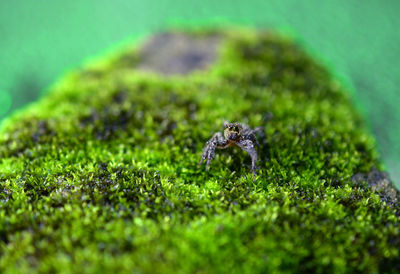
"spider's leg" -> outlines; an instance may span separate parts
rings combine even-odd
[[[214,158],[215,154],[215,149],[218,148],[224,148],[227,146],[227,142],[224,138],[222,134],[219,132],[214,134],[212,138],[207,142],[205,147],[204,147],[200,162],[199,163],[199,167],[200,167],[204,160],[207,159],[206,165],[206,169],[208,172],[210,161]]]
[[[202,154],[201,159],[198,165],[198,168],[200,168],[203,162],[207,157],[208,153],[209,150],[211,145],[210,145],[209,141],[208,141],[203,149],[203,150]]]
[[[212,149],[210,149],[207,157],[206,170],[207,172],[209,169],[210,161],[214,158],[215,154],[215,148],[226,148],[227,146],[227,142],[224,138],[222,134],[219,132],[215,134],[214,135],[212,139],[213,141],[212,145]]]
[[[256,173],[256,165],[258,157],[258,155],[254,145],[253,141],[249,140],[243,140],[240,142],[236,144],[243,150],[247,152],[251,156],[252,162],[253,181],[253,182],[255,181]]]

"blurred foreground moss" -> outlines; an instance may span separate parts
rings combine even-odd
[[[210,36],[217,37],[219,57],[207,71],[196,71],[185,76],[174,75],[167,77],[137,69],[144,63],[138,50],[129,49],[67,76],[55,86],[47,96],[3,123],[0,139],[0,255],[0,271],[87,272],[229,272],[312,271],[325,272],[382,271],[397,272],[400,267],[399,196],[383,171],[374,147],[374,142],[340,86],[328,73],[291,42],[266,32],[225,31],[187,34],[195,40]],[[258,177],[253,184],[249,156],[237,149],[218,151],[208,174],[197,166],[203,145],[215,131],[221,130],[224,120],[248,123],[251,127],[265,126],[266,139],[261,141]],[[192,61],[199,57],[188,55]]]

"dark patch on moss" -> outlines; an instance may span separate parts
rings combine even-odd
[[[177,124],[175,121],[171,120],[163,120],[160,125],[159,129],[157,130],[157,134],[160,136],[161,140],[162,140],[168,137],[171,138],[174,130],[177,126]]]
[[[112,102],[119,104],[120,104],[124,103],[127,99],[128,93],[127,95],[127,91],[123,90],[122,91],[116,92],[112,97]]]
[[[100,119],[103,125],[98,129],[96,133],[97,139],[102,140],[107,140],[113,137],[114,134],[119,131],[125,129],[133,117],[133,110],[115,110],[107,109],[103,114]]]
[[[151,38],[142,48],[140,54],[139,69],[152,71],[166,75],[186,74],[191,72],[194,70],[205,69],[211,65],[216,58],[216,51],[218,47],[220,39],[219,35],[201,36],[191,36],[180,33],[162,33]]]
[[[117,101],[122,99],[118,97],[123,95],[118,95],[117,97],[112,99],[118,103],[114,104],[110,104],[110,106],[107,106],[100,110],[93,109],[89,115],[83,116],[80,120],[80,124],[82,128],[91,127],[94,135],[98,140],[110,140],[128,127],[128,125],[134,123],[138,123],[135,116],[135,112],[133,108],[125,109],[127,108],[116,107],[121,103]]]
[[[29,149],[36,147],[40,145],[48,144],[54,141],[56,136],[56,131],[50,123],[53,123],[54,121],[39,119],[34,117],[30,117],[25,120],[21,120],[22,127],[12,130],[9,135],[7,139],[3,140],[0,146],[0,157],[4,158],[11,157],[29,157],[30,152]]]
[[[54,131],[50,129],[48,122],[49,121],[44,120],[40,120],[39,123],[37,127],[37,131],[31,135],[34,142],[40,142],[41,137],[47,136],[48,137],[55,135],[55,133]]]
[[[170,97],[170,103],[177,105],[176,106],[176,107],[181,108],[185,110],[185,119],[192,122],[196,120],[196,115],[199,108],[199,107],[198,103],[194,100],[190,98],[183,98],[182,96],[172,93]]]
[[[12,200],[12,193],[10,189],[9,189],[4,185],[5,183],[4,181],[0,181],[0,203],[7,203],[11,198]]]
[[[362,186],[365,181],[369,187],[373,192],[378,194],[382,202],[384,202],[388,205],[393,206],[397,206],[400,199],[400,193],[393,185],[387,173],[378,170],[374,167],[368,174],[362,173],[358,173],[352,176],[352,182]]]

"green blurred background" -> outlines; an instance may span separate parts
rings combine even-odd
[[[272,28],[294,35],[307,50],[324,62],[332,71],[349,89],[357,106],[367,118],[370,126],[378,141],[379,149],[386,165],[397,186],[400,187],[400,137],[400,108],[396,106],[400,100],[400,15],[400,1],[366,1],[346,0],[326,1],[310,0],[306,1],[284,0],[262,1],[209,0],[197,1],[182,0],[172,1],[92,0],[80,1],[76,0],[64,1],[26,0],[12,1],[0,0],[0,120],[15,110],[36,99],[43,93],[45,89],[65,72],[78,67],[90,58],[98,55],[124,41],[145,35],[172,25],[241,25]]]

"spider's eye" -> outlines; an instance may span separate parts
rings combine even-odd
[[[233,127],[231,126],[229,126],[229,130],[232,130]]]
[[[238,132],[236,131],[238,131],[238,127],[236,125],[234,128],[234,131]]]

